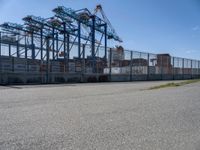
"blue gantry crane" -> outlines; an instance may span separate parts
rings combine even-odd
[[[115,30],[109,20],[106,16],[103,10],[101,5],[97,5],[93,13],[86,8],[78,10],[74,10],[63,6],[58,6],[57,8],[53,9],[54,15],[48,18],[37,17],[33,15],[29,15],[23,18],[24,24],[19,24],[11,23],[7,22],[0,25],[2,32],[0,33],[5,35],[1,36],[0,43],[6,42],[10,45],[17,45],[17,57],[22,57],[34,59],[40,59],[42,64],[43,60],[44,61],[48,62],[50,59],[54,61],[59,59],[63,59],[65,63],[65,66],[67,66],[70,59],[70,53],[74,46],[77,45],[77,60],[85,59],[85,47],[87,46],[91,48],[91,53],[89,57],[91,59],[93,70],[95,73],[95,68],[97,56],[98,51],[100,46],[104,48],[104,55],[102,60],[106,61],[107,55],[107,41],[111,39],[116,40],[114,41],[122,42],[121,38],[117,34]],[[10,38],[5,42],[6,35],[12,35],[18,38],[15,40]],[[100,17],[98,16],[98,12],[100,12]],[[12,55],[10,52],[9,55]]]

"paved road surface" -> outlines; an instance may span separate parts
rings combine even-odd
[[[0,86],[0,150],[71,150],[69,149],[78,150],[200,150],[200,83],[192,84],[176,88],[168,88],[156,90],[142,90],[154,85],[158,85],[167,82],[136,82],[132,83],[114,83],[92,84],[82,84],[30,86],[16,86],[4,87]]]

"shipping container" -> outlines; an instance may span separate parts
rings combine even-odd
[[[36,60],[28,59],[28,71],[31,72],[35,72],[36,73],[41,71],[41,65],[40,67],[41,63],[40,65],[41,61],[40,60]]]
[[[135,75],[141,75],[149,73],[148,72],[148,67],[146,66],[133,66],[132,69],[132,74]]]
[[[68,64],[69,68],[68,72],[71,73],[75,73],[76,69],[75,71],[76,67],[75,69],[75,63],[73,62],[69,62]]]
[[[13,62],[13,58],[5,56],[1,56],[0,59],[0,68],[2,72],[12,72],[13,70],[13,64],[12,66]]]
[[[26,72],[27,60],[23,58],[13,58],[13,71],[16,72]]]
[[[156,67],[154,66],[149,66],[149,74],[156,74]],[[159,68],[158,70],[160,71]]]
[[[85,73],[91,74],[90,73],[92,74],[93,73],[93,69],[90,67],[86,67],[85,69]]]
[[[78,66],[76,66],[75,71],[77,72],[81,72],[82,70],[82,68]]]
[[[61,72],[61,65],[51,65],[51,72]]]

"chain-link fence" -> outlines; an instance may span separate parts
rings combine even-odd
[[[35,83],[80,82],[112,81],[123,81],[146,80],[160,80],[183,79],[191,79],[200,77],[200,61],[170,56],[170,54],[154,54],[135,51],[125,50],[122,48],[115,49],[107,48],[105,51],[105,48],[100,46],[96,47],[95,52],[95,57],[91,57],[91,45],[81,45],[81,52],[80,57],[77,51],[78,47],[79,46],[70,44],[71,47],[70,52],[68,57],[57,49],[55,50],[46,47],[46,51],[41,52],[40,48],[36,46],[35,49],[35,55],[39,57],[31,58],[32,48],[22,43],[19,45],[14,45],[3,43],[1,43],[0,54],[0,83]],[[63,45],[59,44],[54,47],[60,47]]]

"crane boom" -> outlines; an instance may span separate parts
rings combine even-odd
[[[106,15],[101,5],[97,5],[95,11],[94,12],[95,16],[98,12],[100,12],[102,17],[107,24],[108,26],[108,31],[111,32],[114,37],[114,38],[119,40],[116,41],[123,42],[121,38],[119,37],[116,31],[109,20],[106,16]],[[109,38],[113,38],[113,37],[109,37]]]

